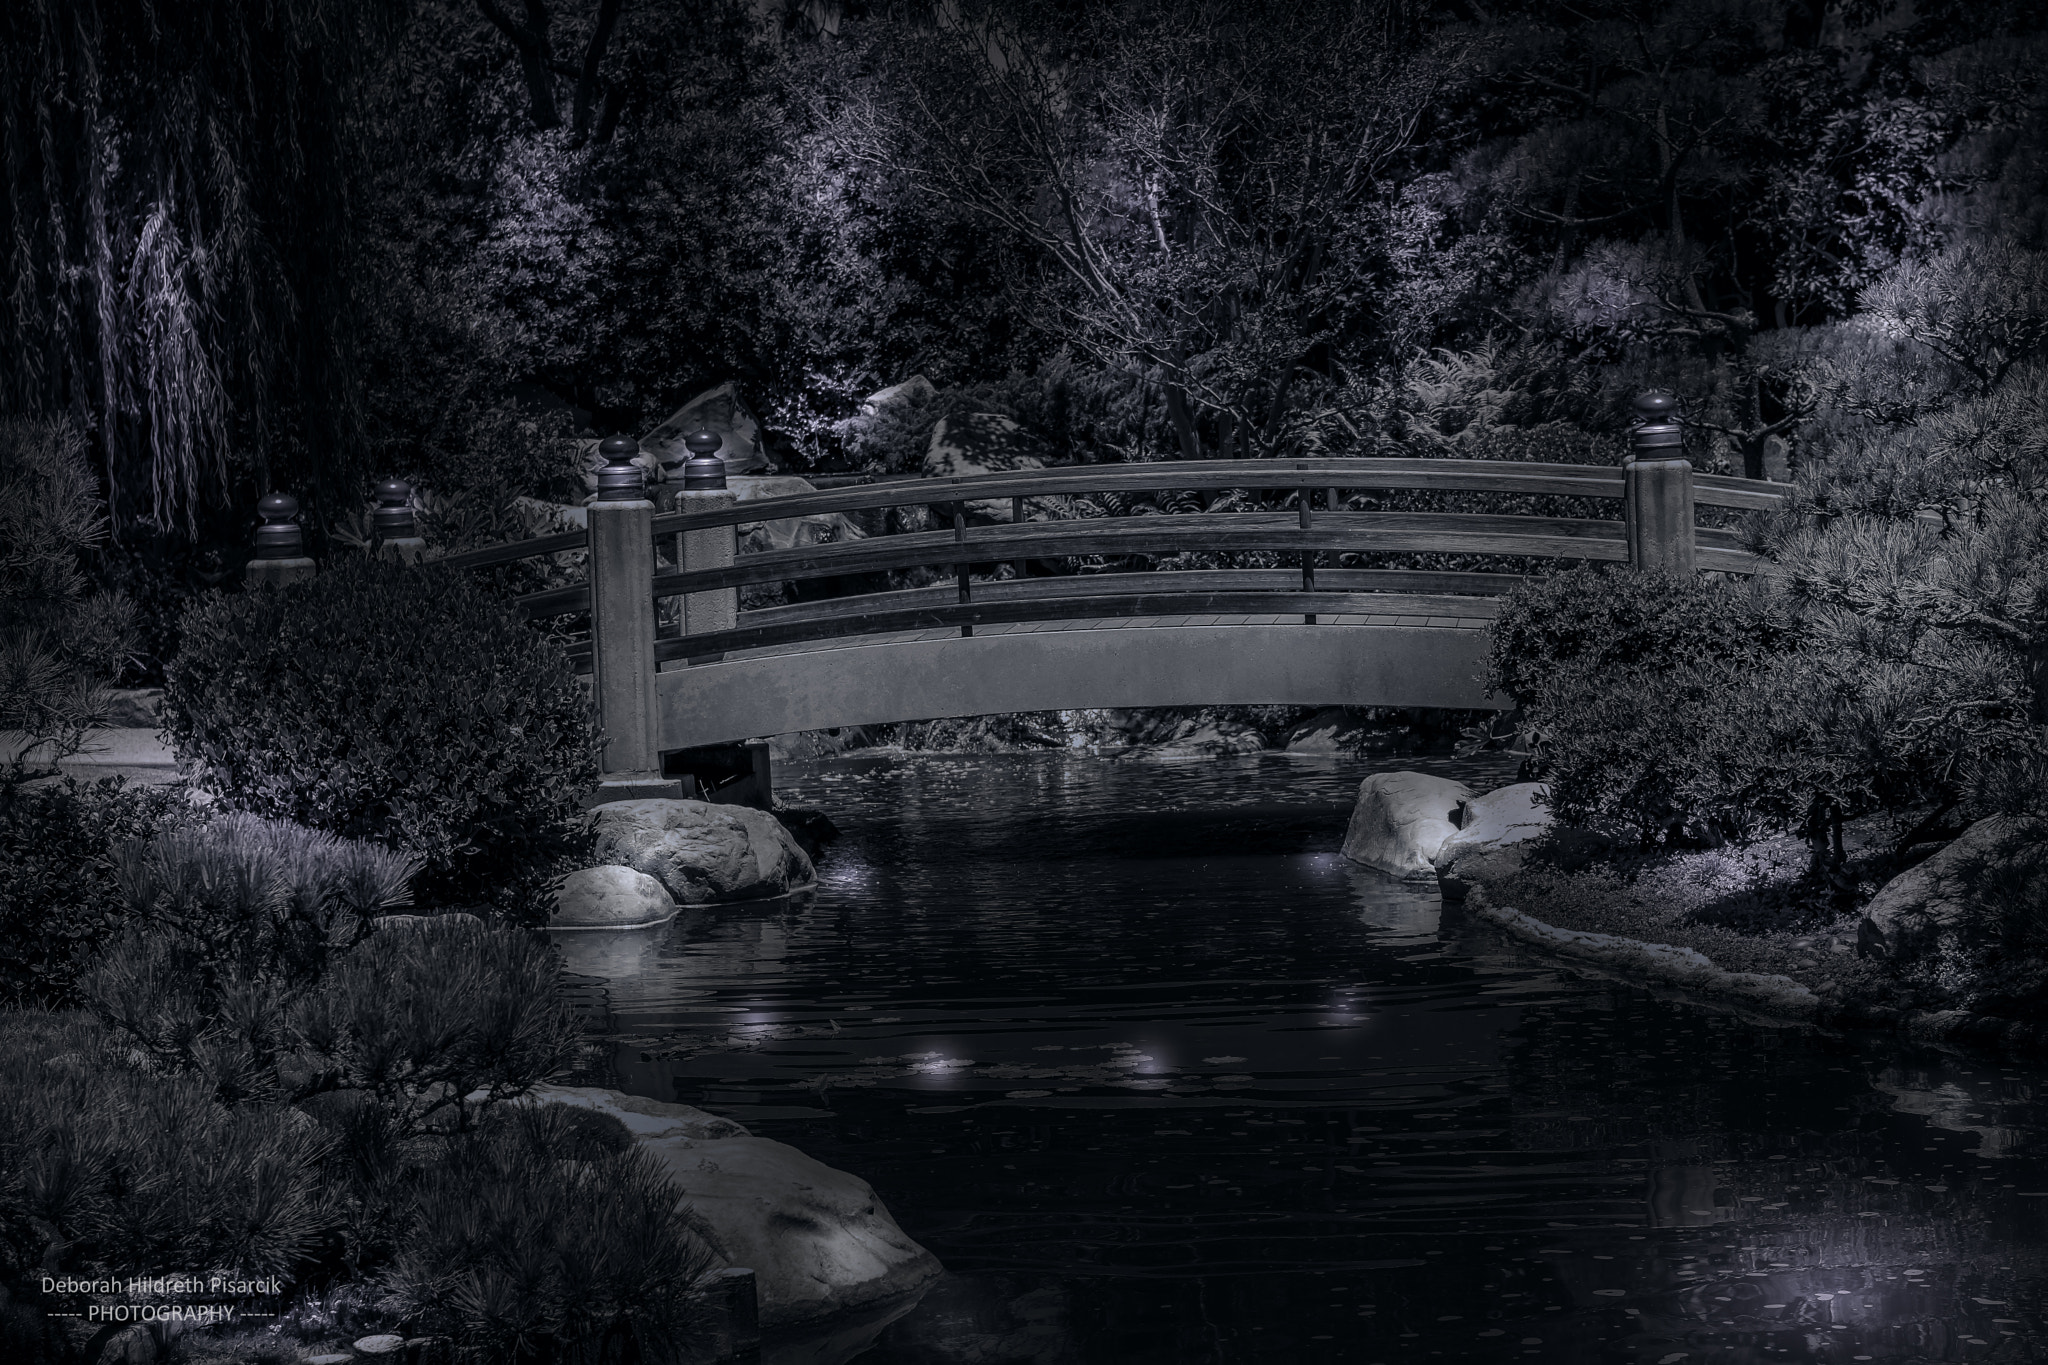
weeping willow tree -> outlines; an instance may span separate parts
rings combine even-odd
[[[402,0],[362,4],[325,0],[9,0],[0,10],[0,410],[67,417],[91,435],[116,529],[140,525],[197,534],[199,516],[277,485],[310,494],[316,507],[331,508],[361,479],[363,446],[349,274],[347,94],[355,72]]]

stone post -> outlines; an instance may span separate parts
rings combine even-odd
[[[1631,457],[1624,465],[1624,524],[1630,564],[1637,569],[1689,574],[1696,570],[1693,469],[1682,453],[1682,432],[1677,420],[1675,397],[1652,390],[1639,396],[1634,405],[1641,421],[1633,433]]]
[[[671,794],[674,786],[660,780],[654,649],[652,502],[647,499],[643,471],[631,462],[639,449],[632,438],[613,437],[599,447],[608,464],[598,474],[599,490],[588,510],[592,627],[593,684],[604,740],[598,801]]]
[[[380,558],[407,563],[418,563],[423,556],[425,543],[418,533],[410,503],[412,488],[405,480],[393,479],[380,484],[376,490],[378,505],[373,517],[373,536],[376,553]]]
[[[685,513],[709,512],[731,507],[737,495],[727,487],[725,462],[715,454],[722,440],[715,432],[700,430],[683,438],[693,457],[684,466],[683,487],[676,500],[676,510]],[[730,567],[737,555],[737,525],[725,525],[685,531],[682,536],[682,570],[691,571]],[[726,588],[688,594],[684,598],[683,632],[686,637],[733,629],[737,622],[737,589]]]
[[[315,562],[304,554],[303,534],[296,520],[300,507],[299,500],[288,494],[274,492],[259,500],[258,511],[263,520],[254,534],[254,555],[245,569],[244,580],[246,587],[280,586],[310,578],[316,571]]]

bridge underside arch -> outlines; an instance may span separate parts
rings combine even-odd
[[[1487,635],[1476,623],[1436,626],[1295,623],[1139,626],[1110,623],[982,633],[975,636],[844,642],[825,647],[739,657],[664,671],[657,676],[662,751],[817,729],[960,716],[1048,710],[1230,704],[1409,706],[1503,709],[1504,701],[1483,691]]]

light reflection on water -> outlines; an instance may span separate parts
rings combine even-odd
[[[825,809],[847,833],[822,860],[819,891],[788,902],[693,912],[657,934],[562,936],[579,997],[616,1041],[613,1084],[723,1113],[871,1181],[903,1227],[951,1272],[860,1359],[865,1362],[1606,1361],[2048,1360],[2041,1320],[2048,1189],[2040,1071],[1770,1027],[1552,969],[1440,907],[1432,889],[1399,885],[1334,856],[1363,764],[1260,756],[1174,766],[1049,755],[841,760],[777,774],[786,800]],[[1429,758],[1392,763],[1491,784],[1513,779],[1498,765]],[[846,1359],[790,1345],[783,1360]]]

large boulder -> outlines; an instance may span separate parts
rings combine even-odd
[[[763,471],[769,463],[763,447],[759,420],[740,397],[736,385],[729,381],[697,395],[651,431],[639,438],[643,450],[655,456],[669,480],[680,481],[682,463],[692,457],[682,438],[699,429],[709,429],[723,439],[716,453],[725,462],[728,475]]]
[[[163,695],[162,688],[134,688],[130,689],[111,689],[108,698],[109,710],[103,728],[137,728],[152,729],[161,727],[160,713]]]
[[[936,422],[921,466],[924,475],[936,478],[1010,472],[1044,467],[1047,447],[1010,417],[984,413],[955,413]],[[1010,498],[971,500],[965,510],[969,518],[984,522],[1011,522],[1014,504]],[[1027,519],[1047,508],[1035,498],[1026,504]],[[933,511],[943,517],[950,516],[949,505],[934,504]]]
[[[532,1094],[534,1103],[560,1102],[596,1110],[623,1122],[640,1148],[656,1160],[700,1220],[705,1241],[726,1264],[755,1270],[762,1329],[783,1332],[879,1306],[919,1291],[942,1272],[936,1257],[904,1234],[866,1182],[777,1141],[753,1136],[738,1124],[694,1108],[594,1088],[541,1086]]]
[[[749,554],[861,539],[865,533],[845,514],[831,513],[740,524],[737,529],[739,554]],[[786,476],[753,476],[730,478],[727,482],[739,503],[817,492],[806,478]]]
[[[771,813],[743,806],[680,799],[645,798],[601,804],[592,809],[597,831],[596,857],[600,862],[631,868],[658,880],[678,904],[689,905],[770,898],[815,886],[814,865],[794,838]]]
[[[680,909],[660,880],[627,866],[609,865],[582,869],[568,875],[558,893],[548,928],[560,930],[609,930],[651,928],[667,924]]]
[[[1344,707],[1329,707],[1317,712],[1294,726],[1282,742],[1286,753],[1315,756],[1333,756],[1356,753],[1365,747],[1374,728],[1373,723]]]
[[[927,378],[920,374],[879,390],[865,398],[860,405],[861,415],[871,416],[887,408],[900,405],[912,405],[932,401],[937,395],[936,389]]]
[[[1463,900],[1472,886],[1498,880],[1520,869],[1528,854],[1553,826],[1552,812],[1537,799],[1549,789],[1545,783],[1526,782],[1500,788],[1466,802],[1454,815],[1455,829],[1440,845],[1431,861],[1445,900]]]
[[[1405,771],[1373,774],[1361,782],[1342,849],[1345,858],[1403,879],[1419,880],[1436,876],[1432,861],[1445,839],[1458,830],[1453,817],[1472,792],[1464,783],[1427,774]]]
[[[1970,955],[1994,946],[2004,935],[2011,914],[2048,915],[2048,896],[2025,897],[2021,887],[2048,874],[2048,821],[1998,815],[1977,822],[1935,854],[1889,881],[1866,907],[1859,929],[1859,947],[1864,954],[1901,965],[1945,950]]]

